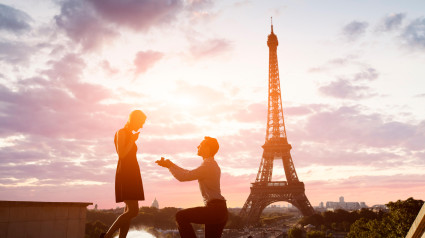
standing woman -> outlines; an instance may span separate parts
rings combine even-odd
[[[147,116],[140,110],[135,110],[130,113],[129,118],[124,127],[116,132],[114,140],[116,150],[119,158],[115,178],[115,195],[117,203],[124,202],[126,206],[123,214],[118,217],[106,233],[102,233],[100,237],[103,238],[112,238],[115,231],[119,229],[119,238],[126,238],[130,225],[131,219],[137,216],[139,211],[138,200],[144,200],[144,194],[140,170],[136,156],[137,148],[135,142],[138,138],[139,134],[138,130],[143,127]]]

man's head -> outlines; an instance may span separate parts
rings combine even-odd
[[[202,141],[198,147],[198,155],[204,158],[213,157],[217,152],[219,148],[219,146],[218,141],[214,138],[206,136],[203,141]]]

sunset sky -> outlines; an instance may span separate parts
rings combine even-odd
[[[406,198],[425,199],[425,5],[422,0],[412,1],[386,0],[373,1],[359,0],[344,1],[284,0],[269,1],[231,0],[70,0],[32,1],[0,0],[0,200],[91,202],[104,209],[124,205],[115,203],[114,184],[117,157],[113,143],[114,132],[123,127],[130,112],[135,109],[142,109],[148,117],[138,141],[138,157],[145,190],[146,201],[140,202],[140,206],[150,206],[156,196],[160,206],[189,207],[203,204],[197,181],[182,183],[176,181],[166,169],[158,166],[153,162],[163,156],[188,169],[197,167],[202,161],[196,154],[196,148],[205,135],[218,138],[221,147],[216,157],[222,171],[221,182],[222,192],[230,207],[242,207],[249,193],[250,182],[254,182],[260,163],[266,130],[268,73],[268,57],[267,36],[270,32],[270,17],[273,16],[274,31],[279,41],[278,54],[283,106],[288,140],[293,148],[291,152],[298,176],[305,183],[307,196],[314,207],[325,201],[337,201],[339,196],[344,196],[346,201],[363,201],[370,206]],[[283,165],[276,162],[272,180],[284,180]]]

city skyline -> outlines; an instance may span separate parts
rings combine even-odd
[[[196,154],[196,148],[205,135],[217,138],[220,145],[216,158],[222,170],[221,189],[230,207],[242,207],[258,172],[266,130],[267,111],[268,59],[267,36],[270,32],[270,17],[273,17],[274,32],[280,41],[277,50],[286,131],[298,177],[305,183],[305,193],[314,206],[327,198],[343,196],[352,201],[363,201],[371,205],[412,197],[424,200],[425,180],[425,82],[425,34],[424,5],[419,1],[340,1],[272,1],[266,2],[189,0],[129,1],[71,0],[38,2],[1,0],[0,8],[0,200],[93,202],[103,209],[116,207],[114,196],[114,178],[117,159],[113,144],[114,132],[123,126],[130,111],[140,109],[146,113],[147,121],[140,134],[138,156],[146,198],[139,206],[149,206],[156,196],[161,206],[186,207],[203,204],[196,182],[179,183],[153,162],[163,156],[186,168],[194,168],[202,162]],[[284,180],[283,166],[275,163],[273,180]]]

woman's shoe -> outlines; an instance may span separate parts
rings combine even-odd
[[[100,236],[100,238],[104,238],[106,234],[107,233],[101,233]]]

